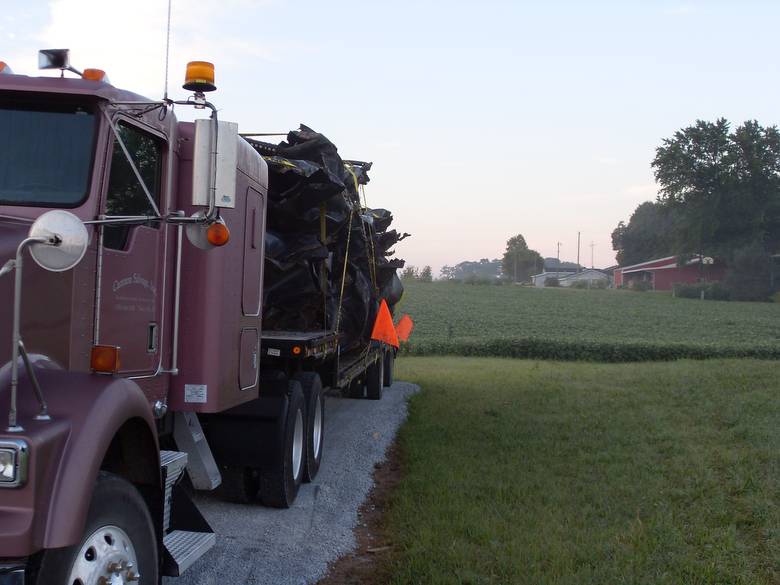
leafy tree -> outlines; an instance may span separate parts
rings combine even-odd
[[[495,280],[501,275],[501,260],[497,259],[492,260],[484,258],[477,261],[464,261],[459,263],[453,267],[447,266],[443,267],[441,271],[442,278],[449,279],[465,280],[470,276],[474,276],[482,279]]]
[[[770,252],[776,252],[780,244],[780,131],[775,127],[764,128],[754,121],[748,121],[731,132],[729,123],[723,118],[713,123],[699,120],[694,125],[677,132],[657,149],[652,164],[660,190],[658,202],[677,216],[670,234],[671,248],[678,253],[702,253],[724,257],[731,257],[735,250],[757,243]]]
[[[418,272],[417,268],[411,265],[407,265],[403,270],[401,274],[401,280],[416,280],[418,277]]]
[[[627,224],[621,221],[611,234],[613,248],[617,253],[618,264],[625,266],[672,254],[673,246],[669,236],[674,224],[675,212],[656,202],[644,202],[637,207]]]
[[[529,281],[531,276],[535,273],[539,266],[543,266],[544,262],[540,254],[534,250],[529,249],[523,236],[519,234],[507,240],[506,248],[502,260],[502,270],[504,275],[510,278],[515,282],[524,282]]]
[[[422,282],[432,282],[433,279],[432,274],[432,270],[431,266],[427,265],[422,268],[422,269],[419,273],[418,280]]]
[[[753,243],[740,248],[734,251],[732,262],[724,283],[730,294],[731,299],[741,301],[765,301],[771,294],[770,278],[771,258],[760,243]]]
[[[454,280],[456,277],[456,268],[448,265],[444,265],[440,270],[440,278],[443,280]]]

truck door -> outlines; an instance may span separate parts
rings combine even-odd
[[[154,221],[144,225],[121,225],[103,226],[102,247],[98,256],[100,280],[96,332],[97,344],[120,346],[120,373],[128,375],[147,375],[155,372],[160,362],[160,340],[163,297],[162,277],[165,263],[163,258],[165,225]],[[102,212],[107,216],[125,216],[154,215],[153,209],[121,147],[114,138]],[[158,208],[161,204],[164,143],[163,139],[128,122],[119,121],[118,131]]]

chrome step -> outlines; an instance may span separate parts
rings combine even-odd
[[[175,530],[163,538],[164,546],[167,554],[165,575],[179,576],[183,573],[202,556],[215,545],[216,538],[214,533],[194,532],[179,530]]]
[[[165,531],[169,530],[171,510],[172,494],[173,487],[181,476],[187,465],[188,457],[186,453],[177,451],[160,451],[160,461],[165,489],[164,500],[164,509],[163,526]]]

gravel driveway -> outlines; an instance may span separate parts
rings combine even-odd
[[[212,585],[216,583],[228,585],[272,584],[277,585],[313,583],[325,575],[328,563],[349,552],[357,545],[352,532],[358,521],[357,511],[371,489],[374,464],[383,460],[386,451],[407,413],[406,398],[418,390],[416,385],[399,382],[386,389],[382,401],[358,400],[329,397],[326,401],[326,418],[323,460],[319,475],[314,482],[302,486],[293,507],[286,510],[264,508],[258,505],[229,504],[207,494],[197,496],[196,503],[217,534],[217,545],[178,579],[165,578],[165,585]]]

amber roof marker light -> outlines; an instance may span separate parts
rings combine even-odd
[[[88,80],[102,82],[106,83],[110,83],[110,82],[106,73],[104,70],[96,68],[86,68],[82,74],[82,78]]]
[[[215,83],[215,69],[213,63],[205,61],[191,61],[186,65],[185,82],[182,87],[187,90],[197,93],[203,93],[217,90]]]

